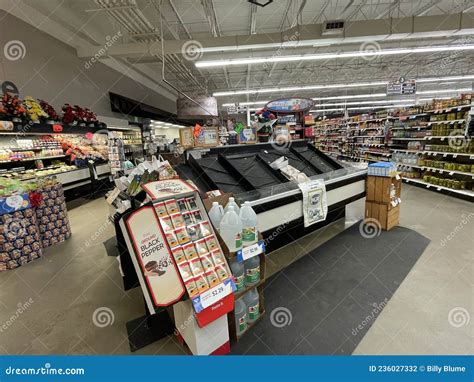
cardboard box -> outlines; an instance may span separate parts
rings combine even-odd
[[[386,204],[370,202],[366,202],[365,209],[365,219],[374,219],[378,221],[380,225],[380,228],[387,231],[399,224],[400,206],[392,207],[391,204]]]
[[[387,204],[391,204],[392,201],[401,197],[401,185],[402,181],[401,178],[396,176],[392,177],[388,177],[368,176],[366,184],[366,200],[369,202],[374,202]],[[391,196],[391,188],[392,184],[395,188],[395,194]]]
[[[202,328],[198,324],[192,304],[190,300],[184,300],[173,305],[173,312],[176,329],[183,338],[193,355],[208,355],[229,342],[229,335],[228,318],[226,314],[221,316]]]
[[[264,286],[260,284],[257,288],[259,295],[259,303],[260,315],[258,319],[253,323],[248,325],[247,329],[244,333],[239,336],[237,336],[236,328],[235,323],[235,315],[233,311],[228,314],[228,321],[230,338],[234,341],[237,341],[250,331],[254,325],[260,321],[263,317],[265,313],[264,302]]]

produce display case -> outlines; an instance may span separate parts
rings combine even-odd
[[[187,163],[176,168],[182,177],[191,179],[204,192],[217,189],[234,194],[240,204],[248,200],[258,216],[259,230],[267,244],[267,253],[275,249],[345,216],[345,205],[365,196],[365,181],[367,170],[345,167],[304,140],[292,141],[288,147],[278,147],[270,142],[253,145],[240,145],[219,147],[206,150],[191,150],[187,152]],[[302,194],[297,184],[289,181],[281,172],[269,166],[273,161],[282,156],[288,158],[288,164],[299,170],[312,180],[323,179],[326,188],[328,212],[326,220],[306,228],[303,227]]]

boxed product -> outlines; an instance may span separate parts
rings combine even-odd
[[[395,206],[397,207],[390,208],[390,205],[373,202],[366,202],[365,209],[365,219],[374,219],[379,222],[380,228],[387,231],[391,229],[399,224],[400,212],[400,205]]]
[[[368,165],[368,175],[371,176],[390,177],[395,176],[397,172],[397,168],[396,163],[388,162],[377,162]]]
[[[366,186],[366,201],[371,202],[375,202],[389,204],[393,207],[399,204],[401,193],[401,187],[402,181],[400,177],[397,175],[392,177],[368,176]]]

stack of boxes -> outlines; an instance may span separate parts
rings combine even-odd
[[[383,162],[371,164],[368,168],[368,174],[366,188],[365,220],[373,219],[379,222],[381,229],[389,230],[399,224],[401,187],[402,180],[396,171],[396,166],[392,163]]]

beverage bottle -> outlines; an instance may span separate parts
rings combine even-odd
[[[243,296],[244,301],[247,308],[247,321],[249,324],[254,322],[258,319],[260,314],[259,305],[259,296],[258,292],[256,288],[253,288]]]
[[[235,303],[235,310],[234,308],[235,318],[236,332],[237,336],[241,335],[242,334],[246,331],[247,327],[247,322],[248,318],[247,313],[247,307],[245,303],[241,297],[240,299],[236,300]]]
[[[243,229],[242,234],[242,242],[243,246],[247,246],[253,244],[258,241],[258,231],[257,216],[256,214],[250,205],[250,202],[245,202],[240,211],[240,217],[242,224]]]
[[[226,244],[230,252],[236,252],[242,248],[242,224],[238,215],[235,211],[233,206],[229,206],[227,211],[222,218],[220,225],[220,234],[222,238]]]
[[[245,289],[246,284],[245,283],[245,270],[243,262],[238,262],[237,260],[233,260],[235,261],[230,262],[230,268],[231,268],[234,279],[237,292],[239,292],[244,289]]]
[[[247,286],[253,285],[258,283],[260,280],[260,258],[259,256],[255,256],[245,260],[244,264],[245,272],[245,282]]]
[[[232,206],[234,207],[234,211],[239,215],[240,211],[240,208],[235,201],[235,199],[234,197],[230,197],[227,204],[224,209],[224,214],[227,212],[229,207]]]
[[[212,223],[216,230],[219,230],[221,221],[224,213],[223,207],[217,202],[212,202],[212,207],[209,212],[209,216]]]

